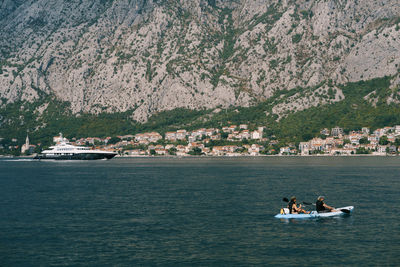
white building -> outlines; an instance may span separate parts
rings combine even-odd
[[[64,138],[63,137],[61,133],[60,132],[60,136],[57,136],[53,137],[53,141],[54,143],[58,143],[62,142]]]
[[[353,144],[354,144],[358,145],[360,140],[363,136],[360,134],[356,133],[352,133],[349,135],[349,139],[352,145]]]
[[[400,125],[396,125],[395,127],[394,125],[394,132],[396,136],[400,135]]]
[[[299,147],[299,148],[301,155],[309,155],[310,150],[311,146],[310,142],[300,142]]]
[[[328,136],[330,135],[330,130],[327,128],[325,128],[321,130],[320,133],[320,134]]]
[[[369,135],[370,131],[371,130],[367,127],[363,127],[361,131],[362,131],[362,134],[367,135]]]
[[[161,139],[162,139],[162,137],[159,133],[155,132],[149,132],[151,133],[136,134],[135,137],[135,141],[140,143],[144,141],[151,142],[156,142]]]
[[[252,132],[251,133],[251,139],[261,139],[262,137],[262,132],[258,131],[254,131]]]
[[[169,141],[176,141],[176,132],[166,132],[165,135],[165,139]]]
[[[178,130],[176,133],[176,139],[178,140],[182,140],[186,139],[186,137],[188,134],[186,130]]]
[[[381,129],[377,129],[373,132],[374,134],[375,135],[380,138],[381,137],[385,135],[386,134],[386,130],[382,128]]]
[[[342,130],[344,129],[337,126],[334,128],[332,128],[331,133],[332,136],[336,137],[340,137],[342,136],[344,131]]]
[[[33,153],[33,152],[35,148],[35,146],[34,145],[30,145],[29,140],[29,138],[27,134],[25,145],[24,143],[21,148],[21,152],[22,154],[26,153],[29,154]]]

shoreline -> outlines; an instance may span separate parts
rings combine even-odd
[[[186,155],[184,156],[168,155],[119,155],[115,156],[115,158],[248,158],[271,157],[303,157],[308,158],[317,157],[354,157],[400,157],[400,155],[379,155],[365,154],[343,155],[339,155],[317,154],[315,155],[255,155],[243,155],[233,156],[223,155],[219,156],[207,155]],[[33,159],[36,155],[20,156],[0,155],[0,159]]]
[[[202,158],[200,157],[207,158],[248,158],[269,157],[396,157],[400,156],[400,155],[381,155],[361,154],[358,154],[354,155],[261,155],[253,156],[249,155],[231,156],[224,155],[220,156],[202,155],[195,156],[195,155],[180,156],[170,155],[165,156],[159,155],[161,156],[156,156],[144,155],[146,156],[132,155],[117,156],[114,158],[192,158],[190,157],[197,158]]]

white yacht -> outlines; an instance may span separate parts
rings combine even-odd
[[[64,160],[88,160],[107,159],[111,159],[118,154],[115,152],[100,150],[94,150],[87,147],[80,146],[76,146],[69,143],[68,139],[62,137],[62,134],[60,134],[60,141],[56,145],[52,146],[48,149],[43,151],[34,158],[37,159],[41,159]]]

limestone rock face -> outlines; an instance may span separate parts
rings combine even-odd
[[[19,100],[38,101],[45,94],[53,94],[61,100],[70,102],[72,111],[97,113],[132,110],[133,119],[144,122],[151,114],[180,107],[194,109],[235,106],[248,106],[271,97],[277,91],[302,87],[307,89],[305,93],[293,95],[287,102],[274,108],[274,112],[281,116],[286,112],[341,100],[344,96],[335,85],[353,81],[398,75],[400,67],[400,5],[397,0],[364,1],[320,0],[281,1],[275,0],[192,0],[188,1],[124,0],[83,0],[79,1],[51,0],[4,1],[0,5],[0,99],[2,105]],[[328,93],[325,82],[330,80],[334,92],[329,99],[316,97]]]

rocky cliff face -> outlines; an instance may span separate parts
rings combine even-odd
[[[182,107],[193,109],[224,107],[235,105],[247,106],[270,97],[277,91],[303,87],[284,102],[274,107],[273,112],[282,116],[288,112],[343,99],[343,94],[335,85],[352,81],[365,80],[387,75],[394,76],[393,86],[398,87],[400,63],[400,3],[395,0],[366,1],[322,0],[279,1],[275,0],[202,0],[181,1],[157,0],[83,0],[79,1],[47,0],[13,1],[5,0],[0,6],[0,60],[0,96],[2,105],[18,100],[37,101],[45,94],[53,94],[61,100],[70,102],[72,111],[97,113],[132,110],[134,120],[145,121],[152,113]]]

